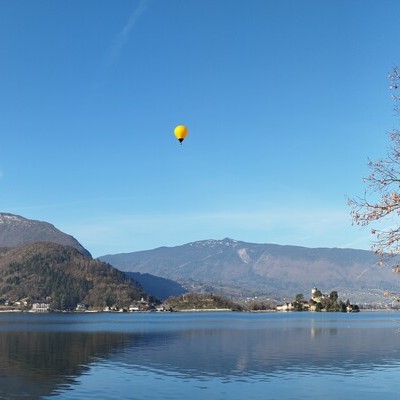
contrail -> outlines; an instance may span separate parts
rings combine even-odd
[[[134,9],[129,18],[127,22],[123,28],[116,36],[114,44],[111,53],[112,61],[114,62],[118,61],[118,59],[125,44],[128,39],[130,34],[140,17],[145,11],[149,3],[149,0],[140,0],[138,6]]]

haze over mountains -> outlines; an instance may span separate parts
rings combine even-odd
[[[149,273],[177,281],[188,289],[202,290],[225,293],[235,297],[259,296],[286,297],[293,298],[295,294],[302,293],[307,297],[313,287],[317,287],[325,293],[336,289],[341,297],[349,296],[360,302],[375,302],[384,301],[383,294],[385,290],[397,291],[400,283],[400,278],[392,272],[390,268],[380,268],[377,264],[379,260],[373,252],[362,250],[330,248],[308,248],[292,246],[247,243],[227,238],[222,240],[205,240],[174,247],[163,247],[152,250],[99,257],[122,270]]]

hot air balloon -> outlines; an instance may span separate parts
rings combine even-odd
[[[182,125],[179,125],[175,127],[174,132],[175,137],[178,139],[181,144],[188,134],[188,130],[186,126]]]

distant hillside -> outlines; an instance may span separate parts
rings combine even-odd
[[[5,213],[0,213],[0,247],[15,247],[37,242],[51,242],[74,247],[86,256],[91,257],[90,253],[73,237],[62,232],[49,223],[40,221],[32,220],[16,215]]]
[[[108,264],[85,256],[74,247],[45,242],[40,242],[11,249],[0,249],[0,298],[14,301],[27,298],[31,302],[48,300],[54,309],[63,309],[74,308],[77,303],[84,303],[92,307],[100,308],[116,305],[120,307],[130,306],[132,299],[139,299],[143,294],[141,287],[130,279],[122,272]]]
[[[211,294],[206,294],[188,293],[181,296],[175,297],[171,297],[168,299],[167,306],[175,311],[194,310],[222,310],[243,311],[243,307],[240,305],[220,296],[215,295]]]
[[[373,252],[361,250],[330,248],[306,248],[302,247],[247,243],[230,239],[222,240],[205,240],[174,247],[163,247],[152,250],[104,256],[100,258],[125,271],[132,271],[152,274],[177,281],[186,288],[228,294],[232,297],[259,295],[278,296],[293,296],[297,293],[309,294],[312,287],[317,287],[325,293],[336,289],[340,296],[349,296],[356,301],[384,301],[383,290],[398,290],[400,286],[400,278],[389,269],[377,267],[378,258]]]
[[[180,296],[188,291],[176,282],[169,279],[161,278],[150,274],[144,273],[144,274],[137,272],[126,272],[127,276],[133,279],[141,285],[144,291],[148,294],[150,294],[160,300],[163,301],[172,296]]]

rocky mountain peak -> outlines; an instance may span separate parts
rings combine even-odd
[[[72,236],[62,232],[53,225],[46,222],[28,219],[21,216],[8,213],[0,213],[0,247],[17,247],[37,242],[51,242],[74,247],[85,256],[91,257],[90,253]]]
[[[228,238],[223,238],[225,239],[219,240],[211,239],[198,241],[189,243],[189,246],[201,248],[206,247],[210,248],[215,247],[222,246],[231,247],[235,247],[240,243],[236,240]]]

